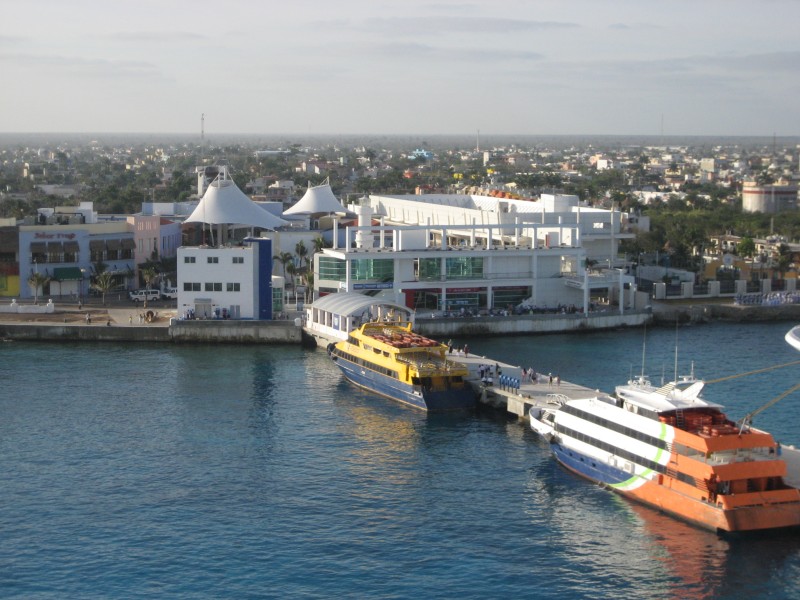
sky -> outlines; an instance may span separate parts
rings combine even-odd
[[[794,136],[800,134],[800,0],[432,0],[223,0],[136,0],[0,0],[0,132],[60,132],[199,133],[203,114],[205,134],[475,134],[564,135],[723,135]]]

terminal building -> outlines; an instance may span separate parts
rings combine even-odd
[[[623,230],[621,212],[580,207],[576,196],[545,195],[537,202],[483,196],[437,194],[406,196],[370,196],[349,208],[358,215],[358,225],[346,226],[343,239],[335,229],[332,236],[333,246],[315,255],[315,298],[340,291],[376,294],[413,309],[450,312],[475,312],[504,309],[522,304],[537,308],[587,310],[593,290],[631,290],[623,304],[632,304],[634,279],[621,271],[624,262],[617,259],[619,241],[636,235]],[[602,274],[590,275],[586,261],[606,267]]]

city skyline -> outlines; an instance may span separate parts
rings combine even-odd
[[[273,7],[245,2],[139,2],[133,11],[116,4],[87,0],[66,4],[49,0],[4,5],[4,31],[0,36],[0,58],[7,84],[0,111],[0,132],[199,132],[202,113],[207,134],[375,134],[596,135],[651,135],[794,136],[799,134],[800,46],[793,28],[800,18],[800,3],[790,0],[771,0],[754,7],[741,1],[646,3],[621,0],[610,2],[429,2],[377,3],[360,0],[326,3],[312,0]]]

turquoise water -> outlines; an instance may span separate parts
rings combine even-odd
[[[487,409],[464,415],[429,416],[362,392],[345,383],[324,352],[288,347],[90,345],[0,343],[0,532],[0,598],[288,598],[514,598],[795,598],[800,581],[800,534],[772,534],[730,541],[642,508],[568,473],[554,463],[546,446],[517,421]],[[642,330],[579,335],[466,340],[473,351],[605,390],[641,370]],[[679,329],[679,370],[711,379],[800,359],[782,339],[790,324],[713,325]],[[737,419],[797,383],[800,367],[793,367],[708,386],[706,397],[727,404],[730,416]],[[759,416],[755,424],[771,431],[784,443],[800,443],[800,396],[794,395]],[[647,333],[647,372],[654,380],[673,371],[676,331],[658,328]]]

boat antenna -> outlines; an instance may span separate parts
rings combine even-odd
[[[645,376],[645,367],[646,345],[646,323],[644,326],[643,343],[642,358],[642,362],[641,379],[643,380]]]
[[[678,321],[676,316],[676,319],[675,349],[674,366],[674,377],[673,381],[677,382],[678,378]]]

